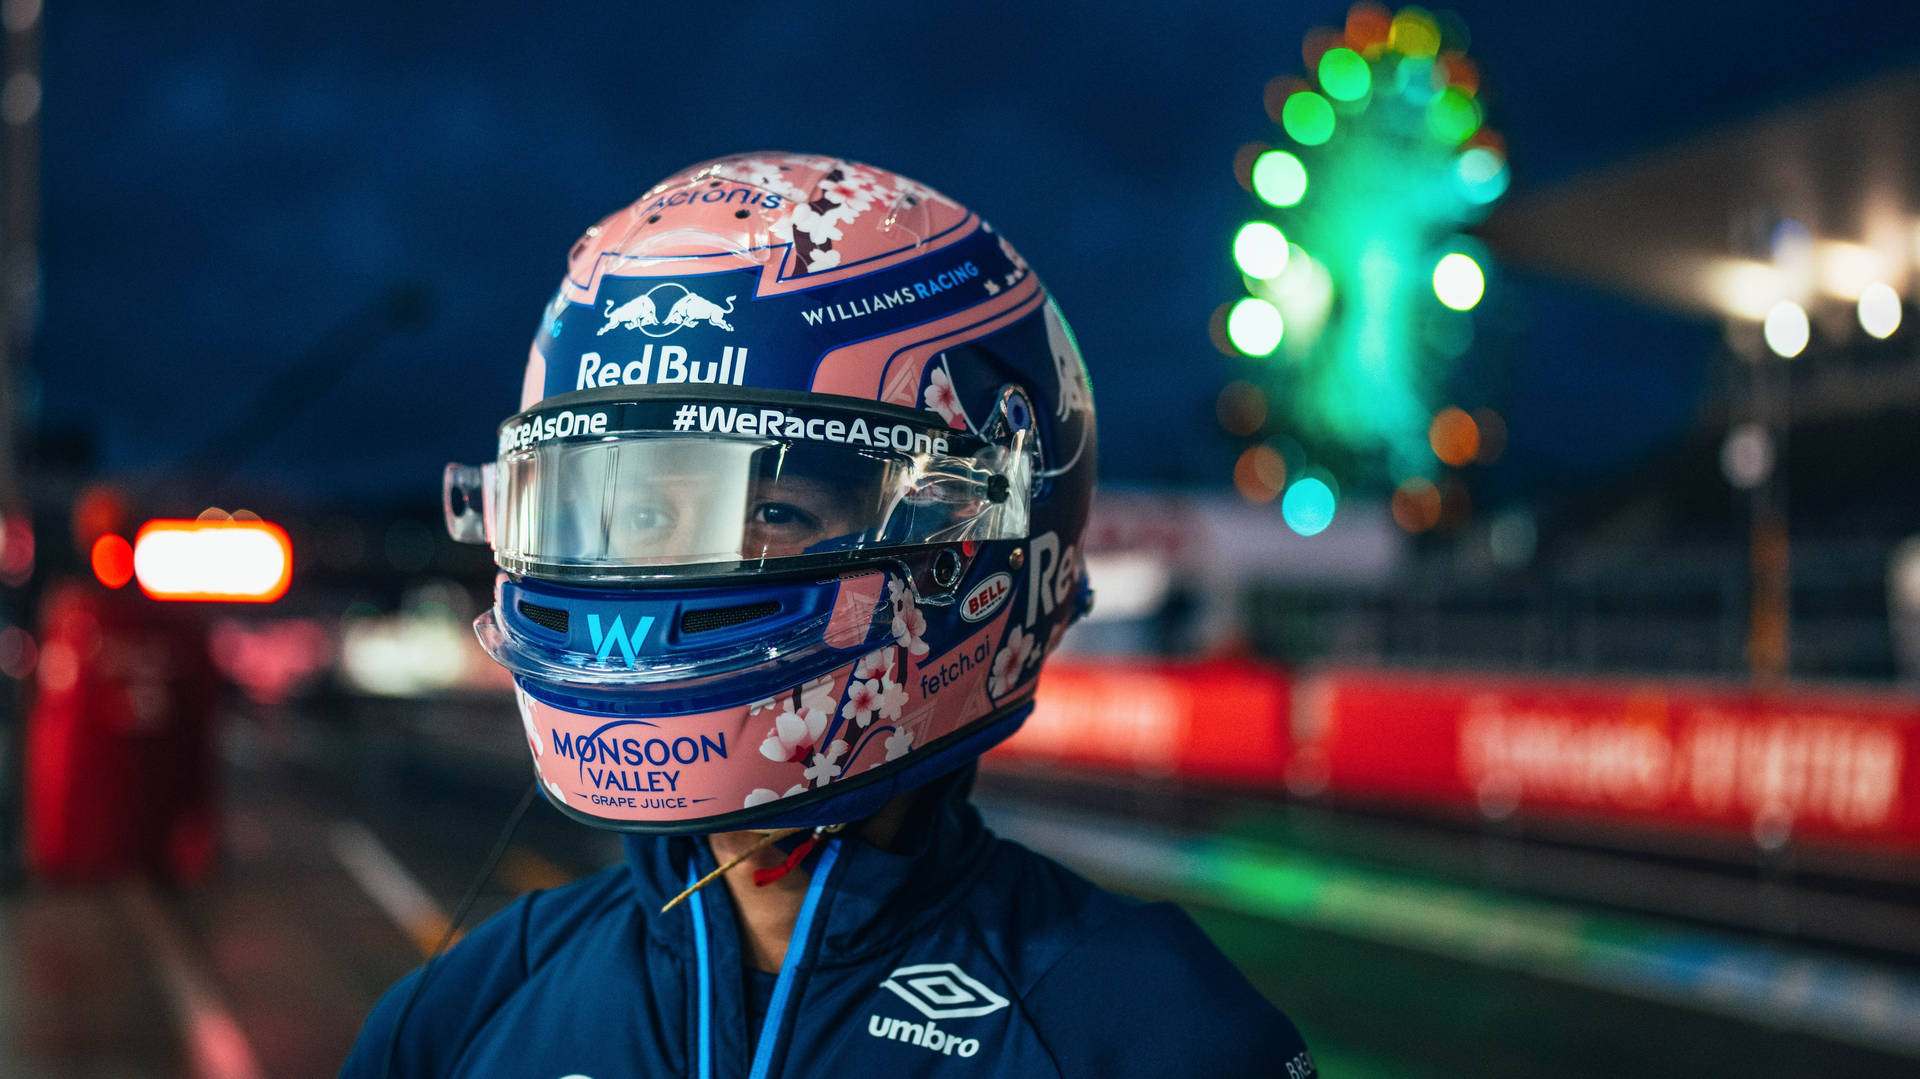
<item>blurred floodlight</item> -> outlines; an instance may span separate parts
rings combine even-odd
[[[1821,285],[1826,292],[1840,299],[1858,300],[1873,283],[1884,279],[1886,268],[1878,252],[1862,244],[1834,241],[1822,241],[1815,244],[1814,253],[1818,263]]]
[[[1725,477],[1732,486],[1744,490],[1750,490],[1759,486],[1771,475],[1774,464],[1773,440],[1767,430],[1758,423],[1744,423],[1732,429],[1723,443],[1721,454],[1721,466]]]
[[[1141,618],[1154,614],[1164,602],[1170,585],[1171,571],[1165,558],[1158,554],[1143,552],[1113,552],[1087,555],[1085,562],[1087,579],[1099,581],[1098,601],[1086,617],[1087,622],[1120,621]]]
[[[1335,514],[1337,499],[1331,487],[1322,479],[1310,476],[1300,479],[1288,488],[1282,500],[1282,515],[1287,525],[1303,537],[1317,535],[1330,525]]]
[[[1282,316],[1277,308],[1266,300],[1250,297],[1238,301],[1232,308],[1228,318],[1228,336],[1234,346],[1247,355],[1259,357],[1269,355],[1279,346],[1284,330]]]
[[[1246,223],[1236,234],[1233,246],[1234,261],[1245,274],[1264,281],[1277,277],[1285,271],[1289,258],[1287,239],[1278,228],[1264,220]]]
[[[143,592],[154,599],[229,602],[271,602],[283,596],[291,580],[292,546],[284,529],[265,521],[221,521],[153,520],[142,526],[134,542],[133,572]]]
[[[1866,332],[1876,338],[1885,339],[1897,331],[1902,319],[1902,301],[1898,294],[1886,283],[1876,282],[1864,288],[1859,297],[1857,311],[1859,323]]]
[[[1703,283],[1706,294],[1719,309],[1730,316],[1754,320],[1764,319],[1770,309],[1787,295],[1786,276],[1776,267],[1767,263],[1742,259],[1719,259],[1707,266],[1703,275]]]
[[[1305,168],[1298,157],[1285,151],[1274,150],[1261,155],[1254,164],[1251,175],[1251,183],[1257,195],[1269,204],[1279,207],[1293,206],[1303,198],[1307,188],[1308,178]]]
[[[1797,356],[1807,347],[1810,337],[1810,324],[1805,310],[1796,303],[1783,300],[1773,305],[1766,315],[1763,330],[1766,345],[1781,358],[1791,358]]]
[[[1440,259],[1433,272],[1433,286],[1436,296],[1448,307],[1458,311],[1465,311],[1474,307],[1483,296],[1485,283],[1481,268],[1470,256],[1455,251]]]

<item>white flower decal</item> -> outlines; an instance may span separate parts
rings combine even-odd
[[[883,683],[876,704],[876,710],[881,718],[891,721],[899,721],[902,709],[908,700],[908,693],[900,684],[889,681]]]
[[[836,740],[815,756],[803,771],[803,775],[817,788],[825,785],[842,773],[842,767],[838,762],[839,758],[844,755],[848,747],[844,741]]]
[[[1034,643],[1034,638],[1026,634],[1021,627],[1015,626],[1008,635],[1004,644],[994,660],[989,683],[990,692],[996,698],[1009,692],[1020,679]]]
[[[968,427],[963,407],[952,384],[950,376],[945,367],[936,367],[924,392],[925,404],[939,414],[952,428],[964,430]]]
[[[817,248],[808,255],[808,272],[815,273],[833,268],[839,265],[841,258],[841,252],[834,250]]]
[[[771,697],[760,701],[752,703],[749,707],[749,715],[756,715],[764,711],[774,708],[779,702],[779,698],[775,697]]]
[[[912,731],[902,730],[897,730],[888,736],[885,742],[886,760],[890,761],[902,757],[912,748],[913,736]]]
[[[749,808],[785,797],[790,797],[805,790],[805,784],[796,784],[783,794],[767,788],[756,788],[745,797],[743,808]]]
[[[882,689],[881,682],[877,680],[854,681],[848,691],[847,700],[841,711],[842,718],[849,719],[862,728],[871,722],[872,715],[880,701]]]
[[[853,672],[853,678],[858,681],[866,681],[890,678],[894,667],[894,652],[892,647],[878,649],[861,659],[856,665]]]
[[[777,762],[795,762],[805,759],[825,732],[829,721],[828,714],[813,708],[801,707],[797,711],[791,706],[776,718],[774,730],[766,737],[760,748],[764,757]]]
[[[896,618],[912,605],[913,597],[910,586],[904,579],[896,577],[888,580],[888,601]]]
[[[834,692],[834,676],[827,675],[808,682],[800,690],[802,705],[806,708],[817,710],[831,717],[837,697]]]
[[[892,621],[891,630],[896,642],[906,648],[910,654],[917,657],[926,655],[930,649],[923,639],[927,626],[926,618],[916,607],[910,606],[896,614]]]

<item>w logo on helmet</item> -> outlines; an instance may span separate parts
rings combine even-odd
[[[596,658],[604,662],[617,644],[627,666],[632,669],[636,664],[638,648],[643,643],[655,619],[651,616],[645,616],[638,619],[634,633],[628,636],[621,616],[615,616],[610,627],[603,632],[599,614],[590,613],[587,617],[589,631]]]

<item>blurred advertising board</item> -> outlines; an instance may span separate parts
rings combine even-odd
[[[1293,786],[1303,794],[1319,787],[1347,798],[1473,807],[1494,819],[1518,813],[1575,813],[1629,823],[1746,834],[1763,846],[1778,846],[1790,836],[1920,847],[1920,698],[1855,690],[1800,687],[1768,689],[1662,680],[1571,680],[1339,670],[1303,678],[1293,708]]]
[[[1292,675],[1246,660],[1102,662],[1063,658],[1048,665],[1034,715],[989,761],[1065,766],[1455,814],[1468,811],[1492,819],[1553,816],[1745,838],[1765,848],[1811,839],[1909,851],[1920,847],[1920,698],[1852,689],[1793,687],[1769,689],[1669,680],[1557,679],[1339,669]]]

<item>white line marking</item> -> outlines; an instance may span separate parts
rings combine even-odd
[[[118,896],[131,921],[142,931],[159,966],[164,986],[178,1018],[189,1051],[191,1074],[196,1079],[261,1079],[262,1074],[247,1038],[209,980],[195,964],[180,932],[144,886],[120,889]]]
[[[334,825],[330,837],[330,845],[335,856],[361,888],[423,952],[431,951],[449,923],[446,914],[419,883],[369,829],[357,822],[348,821]]]

